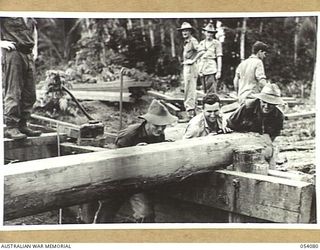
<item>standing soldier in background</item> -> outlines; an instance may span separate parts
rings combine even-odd
[[[192,36],[192,32],[193,28],[188,22],[184,22],[178,30],[180,30],[182,34],[184,40],[183,59],[183,63],[184,91],[185,91],[184,104],[187,114],[189,120],[195,116],[195,112],[197,97],[196,91],[198,74],[197,71],[197,66],[194,59],[197,55],[198,43],[197,39]]]
[[[202,82],[203,89],[205,93],[217,93],[217,80],[221,78],[222,60],[223,53],[222,50],[222,46],[221,42],[215,39],[216,30],[211,22],[202,30],[205,32],[205,39],[200,42],[198,49],[198,54],[196,60],[199,58],[198,63],[198,70],[201,82]]]
[[[262,60],[266,57],[266,53],[269,47],[263,42],[258,41],[253,44],[252,50],[252,55],[248,58],[239,64],[239,66],[237,67],[234,79],[234,87],[238,97],[238,102],[243,103],[246,99],[255,98],[251,95],[259,93],[266,84],[266,77],[263,62]]]
[[[33,105],[36,100],[35,81],[34,83],[35,69],[34,61],[37,56],[37,38],[36,21],[32,18],[25,18],[19,17],[15,18],[1,18],[1,41],[0,45],[2,49],[3,63],[3,69],[4,75],[3,79],[4,91],[4,117],[7,128],[4,135],[8,138],[15,139],[23,139],[29,136],[39,136],[42,132],[32,130],[27,127],[27,121],[30,117]]]

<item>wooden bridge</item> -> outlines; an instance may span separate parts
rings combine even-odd
[[[269,159],[272,151],[270,139],[254,133],[236,133],[213,136],[119,149],[109,149],[86,146],[79,146],[66,142],[67,135],[62,134],[47,133],[38,138],[29,138],[23,143],[6,139],[5,144],[6,155],[14,158],[18,155],[22,162],[4,165],[4,221],[17,218],[100,199],[117,193],[147,191],[152,193],[155,200],[156,212],[156,222],[267,222],[290,223],[315,223],[315,190],[312,176],[270,170],[264,158]],[[60,143],[57,148],[57,139]]]

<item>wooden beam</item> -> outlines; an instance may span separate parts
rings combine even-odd
[[[100,147],[105,145],[106,141],[110,142],[114,142],[115,135],[110,133],[103,134],[104,127],[102,123],[94,124],[88,124],[89,126],[85,124],[81,125],[77,125],[70,123],[61,121],[46,117],[34,114],[32,114],[31,117],[38,122],[44,124],[48,127],[53,128],[60,133],[64,133],[71,138],[77,139],[77,144],[83,146],[96,146]],[[83,136],[88,134],[92,135],[88,138],[85,138],[89,136]]]
[[[304,112],[294,113],[286,114],[285,116],[285,120],[295,120],[305,118],[310,118],[315,117],[315,111],[307,111],[309,112]]]
[[[56,132],[53,132],[49,133],[42,134],[38,137],[27,137],[26,139],[20,140],[11,140],[13,139],[4,138],[4,148],[5,150],[9,150],[17,148],[31,147],[36,146],[41,146],[51,144],[57,144],[57,134]],[[64,141],[66,139],[66,135],[64,134],[60,134],[59,137],[60,137],[60,141]]]
[[[97,152],[109,150],[106,148],[90,146],[83,146],[75,145],[74,143],[66,142],[65,142],[60,144],[61,151],[61,155],[72,155],[84,153]]]
[[[137,189],[145,189],[166,183],[180,181],[190,176],[223,167],[232,163],[232,155],[234,147],[245,144],[250,145],[259,145],[264,147],[266,156],[271,157],[271,140],[258,134],[252,133],[234,133],[229,134],[204,137],[185,140],[124,148],[78,155],[65,156],[14,164],[15,168],[9,167],[3,167],[4,179],[4,216],[5,220],[26,216],[54,209],[83,203],[115,193]]]
[[[314,186],[310,183],[263,175],[248,173],[226,170],[218,170],[213,174],[209,175],[200,181],[194,182],[172,187],[164,192],[169,194],[173,197],[183,200],[224,210],[230,212],[270,221],[284,223],[310,223],[312,206],[312,198],[314,191]]]
[[[107,82],[99,81],[98,83],[90,84],[86,83],[84,85],[83,83],[77,84],[73,84],[72,90],[71,91],[75,90],[96,91],[107,91],[115,92],[113,91],[119,92],[120,88],[120,82],[119,80],[117,81]],[[149,82],[144,82],[132,80],[124,80],[123,85],[125,91],[126,89],[126,92],[129,92],[129,88],[147,88],[151,87],[152,83],[148,81]]]
[[[96,91],[76,90],[71,90],[72,94],[74,95],[76,99],[81,100],[90,100],[114,102],[119,102],[120,100],[120,94],[117,92],[112,92]],[[129,93],[123,93],[123,102],[132,103],[135,101],[134,98],[130,97],[132,95]],[[41,90],[37,90],[37,96],[43,96],[45,92]],[[65,96],[69,99],[71,99],[72,98],[68,95]]]
[[[37,137],[29,137],[23,140],[15,140],[4,138],[4,154],[5,160],[12,161],[12,160],[19,161],[29,161],[33,160],[40,159],[57,156],[58,147],[57,144],[57,133],[45,133]],[[66,134],[59,134],[60,141],[62,142],[66,140]]]
[[[159,99],[165,100],[168,102],[175,103],[175,102],[179,103],[183,103],[184,101],[184,97],[182,96],[171,96],[155,91],[148,90],[147,93],[152,96]],[[227,98],[221,97],[220,99],[221,103],[232,103],[236,101],[236,99],[231,98]],[[202,102],[202,98],[204,97],[199,97],[199,95],[197,99],[198,103],[199,104],[203,103]]]

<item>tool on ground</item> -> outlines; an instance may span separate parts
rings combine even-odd
[[[51,123],[59,124],[64,132],[68,131],[69,132],[68,136],[78,139],[77,145],[82,145],[103,146],[104,142],[104,127],[103,123],[92,118],[75,97],[71,92],[71,91],[64,86],[61,80],[59,73],[55,73],[54,77],[53,77],[51,82],[49,83],[47,93],[60,92],[66,92],[76,104],[78,107],[88,119],[88,122],[78,126],[73,124],[63,122],[48,118],[36,115],[32,115],[33,118],[41,120],[47,122]]]
[[[49,84],[49,88],[48,92],[53,91],[65,91],[72,99],[77,105],[78,107],[88,119],[88,123],[82,124],[80,127],[80,137],[83,138],[95,138],[100,135],[103,135],[104,131],[104,126],[102,122],[100,121],[94,120],[87,112],[75,97],[61,82],[60,75],[56,74],[52,83],[53,84]]]

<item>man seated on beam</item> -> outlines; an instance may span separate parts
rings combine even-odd
[[[156,143],[164,142],[165,138],[164,131],[167,125],[177,122],[177,117],[173,116],[161,102],[154,99],[150,105],[147,113],[139,117],[143,119],[143,123],[134,124],[119,132],[119,134],[115,142],[117,147],[119,148]],[[124,203],[129,200],[133,214],[134,222],[139,223],[150,223],[155,222],[155,217],[153,203],[151,199],[147,193],[138,193],[134,194],[118,194],[111,198],[100,201],[96,211],[94,223],[109,223],[114,222],[116,214]]]
[[[186,139],[205,136],[210,134],[227,133],[232,131],[226,125],[226,121],[223,117],[221,111],[221,107],[220,98],[214,93],[210,92],[203,97],[203,111],[190,120],[188,124],[183,138]]]

